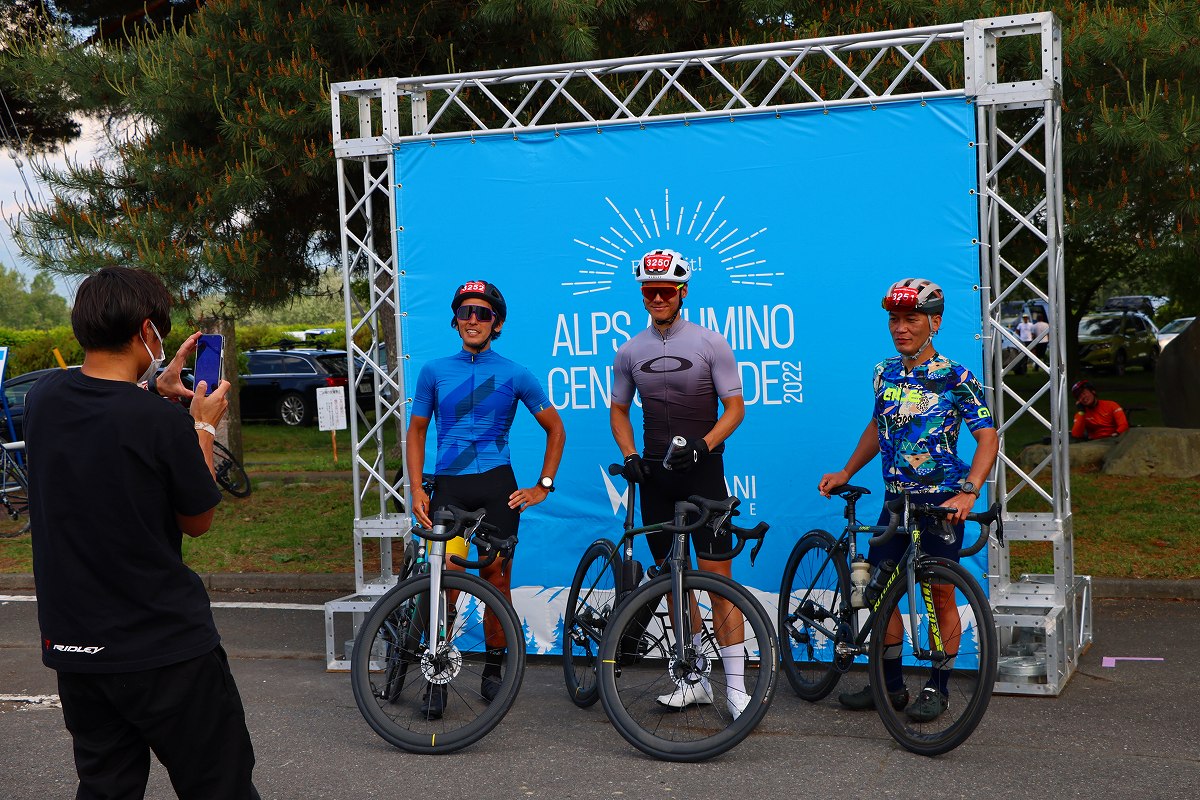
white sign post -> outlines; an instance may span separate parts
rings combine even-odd
[[[346,398],[346,390],[342,387],[324,387],[316,389],[316,394],[319,431],[331,431],[331,438],[334,462],[338,463],[336,439],[336,431],[347,429]]]

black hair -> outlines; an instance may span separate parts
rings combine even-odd
[[[71,321],[74,335],[85,351],[95,350],[119,352],[124,350],[132,337],[138,334],[144,320],[150,319],[164,340],[172,328],[169,313],[172,302],[170,294],[158,277],[145,270],[125,267],[104,267],[89,277],[79,286],[71,314]]]

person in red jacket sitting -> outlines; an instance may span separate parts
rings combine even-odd
[[[1072,385],[1072,392],[1080,409],[1075,415],[1071,433],[1072,437],[1092,440],[1118,436],[1130,428],[1124,409],[1114,401],[1100,399],[1094,386],[1088,380],[1081,380]]]

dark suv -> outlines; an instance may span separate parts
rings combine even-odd
[[[254,349],[246,352],[247,372],[241,375],[240,401],[242,419],[276,419],[290,426],[309,424],[315,417],[317,388],[349,385],[346,351],[299,347]],[[372,402],[372,386],[360,384],[356,400],[364,406]]]

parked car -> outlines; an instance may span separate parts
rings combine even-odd
[[[241,375],[240,401],[242,418],[278,420],[289,426],[309,424],[315,419],[317,388],[348,385],[347,351],[285,346],[251,349],[245,353],[247,371]],[[360,383],[355,397],[360,405],[370,405],[373,401],[373,388],[368,384]]]
[[[1082,317],[1078,331],[1079,349],[1078,354],[1082,366],[1109,369],[1119,375],[1124,374],[1126,366],[1138,363],[1150,371],[1154,368],[1159,352],[1157,329],[1146,315],[1136,312],[1103,312]]]
[[[1197,318],[1193,316],[1179,318],[1166,324],[1158,330],[1158,342],[1160,350],[1185,330]]]
[[[1145,295],[1130,295],[1128,296],[1116,296],[1108,298],[1102,307],[1101,311],[1131,311],[1141,313],[1152,319],[1159,308],[1168,303],[1169,299],[1165,297]]]

